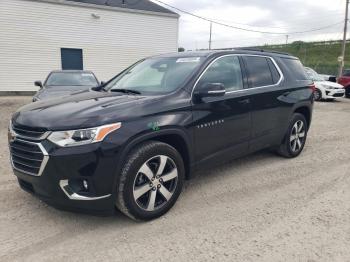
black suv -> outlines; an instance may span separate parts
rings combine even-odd
[[[180,194],[185,179],[189,179],[195,171],[217,164],[266,148],[273,148],[282,156],[290,158],[298,156],[304,147],[312,115],[314,85],[305,74],[302,64],[298,59],[286,54],[243,50],[200,52],[172,54],[145,59],[133,65],[102,86],[67,97],[55,100],[41,101],[24,106],[13,115],[9,132],[9,142],[13,169],[21,187],[58,208],[101,214],[112,213],[116,208],[133,219],[148,220],[161,216],[173,206]]]

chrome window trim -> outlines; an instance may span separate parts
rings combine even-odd
[[[227,93],[223,90],[218,90],[216,91],[210,91],[207,93],[212,94],[220,94]]]
[[[251,90],[259,89],[264,88],[279,86],[284,79],[284,76],[281,69],[280,68],[273,57],[266,55],[243,54],[242,54],[226,54],[228,55],[223,55],[218,57],[211,62],[205,69],[198,78],[195,83],[191,93],[191,99],[193,98],[193,94],[199,82],[203,76],[212,65],[213,64],[218,60],[225,57],[232,57],[236,56],[241,57],[247,56],[256,57],[263,57],[271,60],[276,68],[279,74],[280,74],[280,78],[278,82],[277,83],[272,85],[262,86],[250,88],[244,88],[240,90],[229,91],[225,94],[230,94],[244,92]],[[241,69],[242,71],[242,66]],[[242,78],[243,80],[243,75]]]
[[[25,171],[14,166],[14,164],[12,158],[12,153],[10,153],[11,157],[10,156],[11,164],[13,169],[25,174],[33,176],[38,177],[42,175],[44,171],[49,159],[49,155],[44,146],[40,143],[33,142],[16,138],[12,141],[21,141],[19,142],[35,145],[37,145],[42,152],[43,154],[43,158],[38,174],[33,173],[26,171]],[[11,148],[11,145],[10,146]]]
[[[243,56],[248,56],[259,57],[263,57],[271,60],[277,70],[280,75],[280,79],[278,80],[276,84],[271,85],[261,86],[249,88],[246,89],[250,90],[248,89],[254,89],[270,87],[279,86],[284,79],[284,76],[280,68],[274,59],[275,58],[269,57],[271,56],[255,55],[251,55],[248,54],[244,55],[240,55]]]

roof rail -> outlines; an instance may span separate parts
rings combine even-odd
[[[244,47],[240,47],[238,48],[234,48],[238,50],[254,51],[260,52],[273,53],[278,54],[291,56],[291,54],[285,52],[281,52],[272,50],[267,50],[255,48]]]

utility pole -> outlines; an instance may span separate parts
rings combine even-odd
[[[342,47],[341,59],[338,60],[341,60],[339,68],[339,72],[338,76],[341,77],[341,74],[342,76],[345,60],[346,43],[347,37],[347,29],[349,18],[348,19],[348,14],[349,0],[346,0],[345,20],[344,27],[344,31]]]
[[[210,30],[209,45],[209,50],[213,49],[212,48],[212,22],[210,22]]]

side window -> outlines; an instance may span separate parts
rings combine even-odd
[[[207,83],[223,83],[227,92],[239,90],[243,90],[243,81],[241,68],[238,56],[227,56],[218,59],[212,64],[202,76],[197,86],[199,88]]]
[[[270,68],[268,63],[268,59],[264,57],[252,56],[245,56],[244,59],[246,63],[247,70],[249,74],[249,79],[253,88],[255,87],[259,87],[273,85],[274,83]]]
[[[290,58],[283,58],[281,59],[285,65],[289,70],[292,73],[294,80],[309,80],[309,78],[306,73],[304,67],[300,61],[301,60]]]

